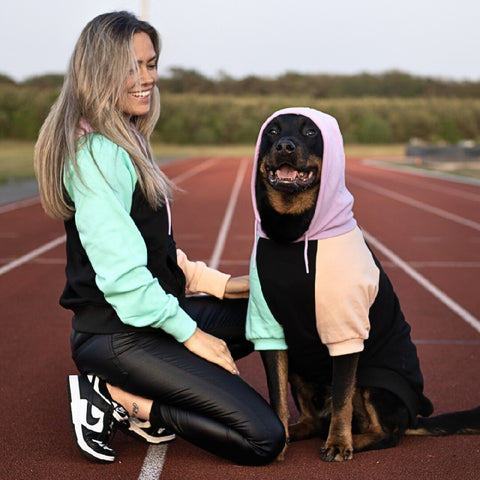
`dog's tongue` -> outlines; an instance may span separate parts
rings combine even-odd
[[[297,170],[293,169],[292,167],[287,165],[282,165],[276,172],[277,177],[281,179],[286,179],[291,180],[295,179],[298,173]]]

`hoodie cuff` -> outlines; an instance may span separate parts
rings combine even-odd
[[[254,339],[250,340],[254,343],[254,348],[256,351],[273,350],[287,350],[288,348],[286,343],[284,339],[273,339],[268,338],[264,339]]]
[[[337,356],[346,355],[360,352],[364,350],[364,341],[361,339],[353,339],[342,342],[336,343],[326,345],[328,349],[329,353],[331,357]]]

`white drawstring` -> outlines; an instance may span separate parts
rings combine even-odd
[[[305,243],[304,250],[304,261],[305,263],[306,273],[309,274],[309,270],[308,251],[308,233],[305,233],[304,239]]]
[[[167,210],[168,222],[168,235],[171,235],[172,231],[172,226],[171,211],[170,204],[169,200],[167,196],[164,191],[165,205]]]
[[[253,249],[252,258],[252,265],[256,267],[256,259],[257,249],[259,230],[258,225],[259,227],[259,221],[256,217],[255,222],[255,227],[254,236],[255,240]],[[308,245],[309,241],[308,237],[308,233],[305,233],[304,238],[305,243],[304,248],[304,260],[306,272],[308,274],[310,273],[309,269],[308,250]]]

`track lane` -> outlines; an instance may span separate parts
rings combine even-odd
[[[427,199],[424,194],[418,187],[418,177],[410,174],[393,173],[388,170],[363,165],[358,161],[350,161],[352,179],[349,186],[355,197],[354,209],[359,224],[408,263],[416,263],[419,271],[431,282],[451,297],[477,319],[480,313],[480,301],[474,279],[480,277],[480,210],[477,202],[457,196],[454,203],[451,194],[452,189],[458,192],[464,191],[477,198],[480,187],[473,188],[469,185],[457,184],[431,178],[427,179],[430,185],[434,185],[438,193],[433,197],[431,190]],[[410,203],[386,194],[385,190],[397,193],[400,188],[402,197],[410,199]],[[470,223],[459,223],[456,218],[448,218],[448,214],[459,215]],[[421,205],[438,208],[444,215],[434,213]],[[446,197],[448,201],[438,199],[439,196]],[[390,181],[386,181],[385,175],[390,175]],[[442,187],[446,188],[446,193],[442,195]]]
[[[69,314],[56,304],[63,282],[63,247],[59,246],[0,277],[3,333],[0,358],[9,373],[0,386],[2,405],[8,405],[10,417],[23,419],[16,428],[2,431],[2,447],[7,460],[0,462],[0,478],[8,470],[10,478],[89,478],[100,475],[106,480],[113,478],[137,478],[147,450],[145,446],[119,434],[114,442],[120,460],[108,467],[86,463],[75,451],[70,433],[64,381],[66,375],[75,371],[68,351]],[[349,464],[327,465],[318,459],[320,441],[316,439],[291,445],[286,462],[262,468],[237,467],[211,456],[179,439],[169,446],[161,479],[185,479],[304,478],[357,479],[360,470],[369,478],[422,478],[475,480],[480,466],[480,441],[478,437],[458,436],[446,438],[405,438],[396,449],[358,454]],[[410,206],[376,195],[355,186],[352,181],[351,189],[355,196],[355,213],[360,224],[433,282],[439,282],[446,292],[474,313],[478,309],[471,299],[475,294],[473,279],[478,279],[478,237],[469,230],[451,226],[446,219],[435,218]],[[438,412],[461,408],[469,408],[480,403],[476,367],[480,361],[479,345],[467,343],[480,338],[473,330],[384,256],[379,254],[393,282],[416,339],[426,383],[426,393],[432,398]],[[174,204],[174,226],[177,243],[193,259],[210,260],[238,167],[239,159],[212,160],[211,168],[205,168],[194,177],[187,178],[187,172],[209,159],[190,159],[162,167],[171,178],[186,174],[179,186],[187,191],[185,195],[179,193]],[[246,273],[253,239],[253,223],[249,191],[249,178],[244,178],[219,268],[236,274]],[[38,206],[24,208],[16,221],[21,231],[13,242],[0,236],[0,258],[13,259],[50,240],[62,231],[62,225],[44,218],[54,232],[37,220],[42,216]],[[401,188],[397,172],[385,177],[355,159],[347,163],[347,183],[350,176]],[[243,377],[265,395],[265,378],[255,353],[238,363]],[[465,208],[455,206],[460,195],[450,193],[449,207],[456,213],[465,212]],[[434,197],[443,190],[432,181],[429,201],[438,202]],[[412,196],[420,189],[416,186],[398,192]],[[27,462],[17,452],[29,452]],[[30,452],[38,452],[40,460],[35,460]],[[467,191],[476,195],[478,187]],[[2,231],[6,224],[2,213]]]

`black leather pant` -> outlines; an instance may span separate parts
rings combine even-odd
[[[90,334],[73,331],[71,336],[72,356],[81,373],[94,373],[110,383],[130,392],[153,400],[152,414],[160,423],[188,441],[210,452],[240,464],[253,465],[262,465],[274,460],[283,447],[285,439],[283,426],[266,401],[239,376],[231,374],[222,368],[199,357],[163,331],[151,332],[138,331],[105,335]],[[243,300],[218,300],[210,297],[187,298],[186,311],[196,320],[199,328],[226,341],[235,359],[249,354],[253,348],[244,335],[246,308],[247,302]]]

